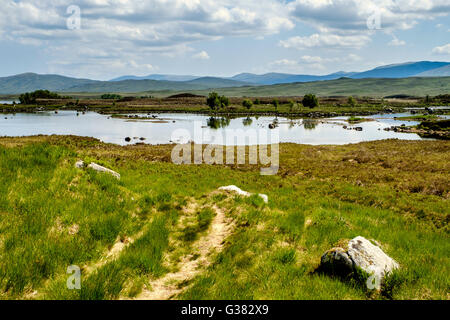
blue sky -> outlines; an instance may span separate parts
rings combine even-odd
[[[24,72],[55,73],[70,76],[105,80],[124,75],[145,75],[153,73],[229,76],[243,72],[263,73],[270,72],[324,74],[340,71],[361,71],[385,64],[424,60],[450,61],[450,0],[301,0],[289,1],[267,0],[135,0],[27,1],[0,0],[0,76],[7,76]]]

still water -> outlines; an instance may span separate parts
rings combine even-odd
[[[412,125],[418,124],[413,121],[397,121],[392,118],[410,114],[384,114],[369,116],[373,121],[351,125],[346,122],[347,117],[338,117],[327,119],[314,120],[310,119],[289,119],[281,117],[267,116],[256,117],[254,116],[230,119],[220,118],[212,118],[206,115],[184,114],[151,114],[139,115],[146,118],[137,120],[115,118],[93,112],[77,115],[76,111],[60,111],[56,114],[52,112],[5,114],[0,115],[0,136],[25,136],[42,134],[47,135],[73,135],[93,137],[105,142],[123,145],[132,144],[142,141],[149,144],[164,144],[177,141],[173,135],[181,129],[190,134],[190,139],[198,143],[202,141],[193,135],[195,130],[200,131],[203,137],[210,137],[210,140],[204,138],[203,143],[229,144],[224,138],[227,129],[254,129],[258,132],[272,132],[268,128],[270,124],[274,124],[279,131],[279,141],[313,145],[328,144],[344,144],[393,138],[408,140],[422,140],[417,134],[399,133],[391,131],[384,131],[383,128],[401,124]],[[344,126],[353,127],[361,127],[362,131],[344,129]],[[125,137],[131,137],[130,143],[125,141]]]

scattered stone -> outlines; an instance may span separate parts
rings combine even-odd
[[[130,137],[126,137],[125,140],[126,142],[130,142],[131,140],[131,138]]]
[[[147,140],[145,139],[147,138],[143,137],[138,138],[142,141]]]
[[[329,250],[322,255],[321,260],[320,269],[325,272],[339,275],[346,276],[359,269],[361,269],[370,275],[367,284],[370,289],[381,290],[381,284],[387,274],[399,268],[399,264],[383,252],[381,248],[363,237],[359,236],[348,242],[348,248],[342,248],[340,247]]]
[[[85,165],[84,161],[80,160],[79,160],[75,163],[75,167],[80,169],[81,168],[85,167]]]
[[[79,225],[77,224],[73,224],[75,225],[70,226],[68,230],[69,235],[73,235],[77,234],[79,230]]]
[[[354,129],[357,131],[363,131],[363,128],[361,127],[355,127]]]
[[[230,192],[235,192],[240,195],[245,197],[249,197],[253,195],[252,194],[246,191],[245,191],[234,185],[229,185],[231,186],[224,186],[219,188],[219,190],[222,190]],[[262,198],[265,203],[268,203],[268,196],[265,194],[258,194],[259,197]]]
[[[90,168],[94,170],[99,172],[103,172],[108,173],[114,176],[118,179],[120,179],[120,174],[112,170],[99,165],[92,162],[88,166],[88,168]]]

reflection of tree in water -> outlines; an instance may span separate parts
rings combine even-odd
[[[253,120],[249,117],[248,117],[244,119],[243,118],[242,122],[244,126],[250,126],[252,124]]]
[[[309,119],[304,119],[303,122],[304,128],[307,130],[311,130],[315,129],[318,123],[318,121],[317,120]]]
[[[225,128],[226,127],[230,124],[230,120],[229,118],[221,117],[220,118],[216,117],[209,117],[211,118],[207,119],[207,126],[213,129]]]

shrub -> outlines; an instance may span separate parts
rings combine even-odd
[[[122,97],[120,95],[116,94],[103,94],[101,97],[101,99],[121,99]]]
[[[215,92],[211,92],[208,97],[206,102],[209,107],[213,110],[216,110],[220,108],[229,106],[229,100],[228,98],[224,96],[220,96]]]
[[[313,94],[306,94],[303,99],[302,102],[303,106],[311,108],[318,107],[319,105],[318,98]]]
[[[247,99],[245,99],[242,103],[243,106],[249,110],[253,105],[252,101]]]
[[[271,104],[274,106],[275,110],[278,110],[279,102],[277,99],[274,99]]]
[[[352,107],[356,106],[356,102],[355,98],[354,98],[351,96],[349,96],[348,99],[348,105]]]
[[[33,92],[29,92],[19,95],[19,100],[21,104],[32,104],[36,102],[36,99],[57,99],[62,98],[57,93],[51,92],[47,90],[37,90]]]
[[[292,112],[294,107],[295,107],[295,102],[292,100],[290,100],[289,103],[289,111]]]

